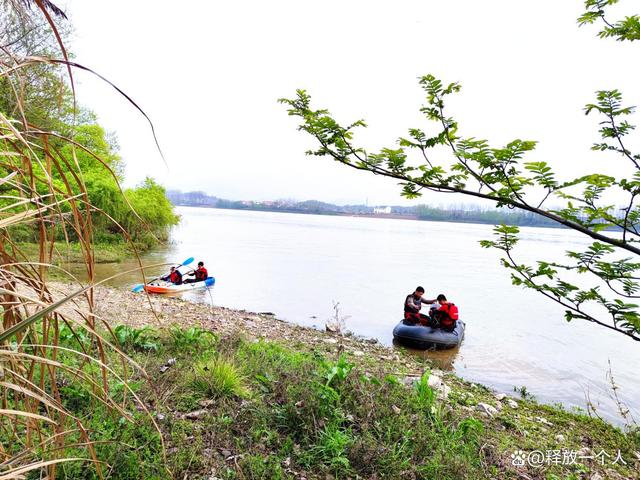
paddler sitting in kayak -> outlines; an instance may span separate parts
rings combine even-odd
[[[406,297],[404,305],[404,319],[413,322],[418,322],[424,325],[430,325],[430,317],[420,313],[421,305],[423,304],[432,304],[436,302],[436,299],[427,300],[423,298],[424,288],[419,285],[414,292]]]
[[[174,265],[170,269],[170,274],[163,277],[159,277],[162,279],[160,280],[168,281],[175,285],[179,285],[183,283],[182,279],[182,275],[179,270],[178,271]]]
[[[204,266],[204,262],[200,261],[196,270],[191,272],[186,275],[191,276],[195,276],[195,279],[186,279],[183,283],[193,283],[197,282],[204,281],[208,278],[208,271]]]

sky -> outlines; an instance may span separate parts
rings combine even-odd
[[[461,135],[487,139],[497,147],[517,138],[540,141],[530,161],[549,161],[563,178],[595,171],[621,174],[627,168],[620,159],[590,152],[589,146],[597,139],[597,116],[585,116],[582,109],[598,89],[620,88],[630,103],[640,98],[640,84],[633,78],[638,72],[636,44],[596,39],[597,27],[576,27],[583,1],[431,0],[389,2],[376,0],[262,1],[258,0],[179,2],[137,0],[104,2],[69,0],[64,5],[75,29],[71,45],[77,62],[96,70],[121,88],[141,106],[153,121],[166,162],[159,155],[146,120],[107,84],[87,74],[76,72],[78,101],[96,112],[101,124],[117,135],[121,155],[126,163],[126,184],[134,185],[149,175],[171,189],[201,190],[215,196],[237,200],[316,199],[334,203],[403,204],[427,203],[440,204],[465,203],[464,197],[433,193],[416,202],[403,201],[395,181],[350,169],[326,158],[308,157],[304,151],[317,147],[312,138],[297,129],[297,123],[276,100],[294,96],[296,88],[304,88],[312,95],[315,108],[328,108],[342,124],[362,118],[370,125],[356,136],[356,142],[371,151],[394,146],[410,127],[430,128],[418,110],[425,100],[417,79],[430,72],[446,81],[460,81],[464,90],[450,101],[450,114],[459,120]]]

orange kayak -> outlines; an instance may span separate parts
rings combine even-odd
[[[215,284],[215,277],[208,277],[206,280],[192,283],[185,283],[178,285],[169,282],[161,281],[155,281],[144,286],[144,290],[149,293],[165,294],[172,293],[177,293],[211,287]]]

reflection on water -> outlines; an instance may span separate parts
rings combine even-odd
[[[594,402],[601,402],[600,415],[617,422],[616,407],[610,396],[607,372],[610,359],[620,398],[636,413],[640,408],[640,384],[636,379],[640,350],[636,342],[582,321],[565,322],[562,309],[534,292],[512,287],[507,271],[499,265],[500,253],[479,248],[479,240],[492,238],[492,226],[388,219],[321,216],[179,207],[182,222],[172,235],[172,246],[143,256],[143,263],[179,262],[190,256],[202,261],[217,281],[211,292],[188,292],[183,298],[239,309],[275,312],[280,318],[306,326],[321,326],[334,315],[332,302],[340,302],[340,315],[348,316],[347,329],[359,335],[376,338],[388,345],[392,345],[392,330],[401,315],[403,299],[419,285],[425,286],[427,297],[443,293],[458,306],[467,329],[462,347],[447,351],[421,353],[467,379],[488,385],[508,393],[523,385],[541,401],[584,407],[586,388]],[[514,253],[518,262],[535,264],[535,260],[558,261],[567,249],[580,249],[588,243],[576,233],[562,229],[522,228],[522,239]],[[137,266],[134,261],[116,265],[96,265],[99,279]],[[130,286],[141,281],[139,274],[128,274],[110,283]],[[165,273],[162,267],[146,271],[149,276]]]
[[[445,371],[454,371],[454,363],[458,358],[464,339],[461,345],[455,347],[450,349],[445,349],[435,350],[437,349],[419,350],[405,346],[399,343],[394,338],[393,342],[393,346],[406,352],[415,357],[431,361],[438,369]]]

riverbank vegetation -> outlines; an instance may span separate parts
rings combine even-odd
[[[533,290],[565,308],[565,321],[584,320],[640,342],[640,312],[637,305],[640,267],[640,207],[636,204],[640,191],[640,156],[631,137],[635,129],[632,119],[635,108],[624,101],[622,93],[614,88],[597,90],[594,101],[584,106],[585,115],[598,115],[600,136],[591,143],[592,150],[601,153],[606,164],[601,171],[572,178],[559,178],[551,164],[545,161],[527,161],[526,157],[536,148],[537,141],[516,139],[500,147],[492,146],[489,141],[471,136],[461,137],[461,123],[449,113],[449,100],[462,89],[458,82],[447,83],[430,74],[418,79],[427,103],[419,108],[427,123],[419,128],[409,128],[407,135],[399,138],[395,146],[371,153],[354,140],[357,129],[367,127],[363,119],[341,124],[326,110],[312,107],[311,96],[304,90],[298,90],[294,98],[280,100],[299,121],[298,128],[316,139],[318,147],[308,154],[330,158],[351,168],[390,178],[401,184],[403,196],[416,199],[425,191],[456,193],[492,202],[497,208],[506,207],[530,213],[576,231],[590,243],[585,249],[566,252],[564,260],[541,259],[532,264],[524,264],[517,260],[518,226],[505,224],[495,227],[495,239],[482,241],[481,246],[500,250],[503,255],[501,263],[508,270],[514,285]],[[610,19],[611,12],[620,13],[612,6],[618,3],[633,4],[614,0],[585,0],[583,13],[577,18],[580,25],[599,24],[601,38],[622,41],[640,40],[640,15],[628,15],[619,20]],[[594,64],[602,59],[591,58]]]
[[[427,361],[365,341],[328,334],[280,322],[271,316],[226,310],[209,311],[206,305],[191,305],[178,299],[163,299],[161,321],[169,321],[173,308],[188,312],[180,326],[151,327],[138,324],[120,325],[113,328],[118,346],[142,369],[131,368],[126,375],[117,355],[110,360],[117,375],[110,375],[108,400],[116,404],[135,394],[139,406],[127,416],[108,408],[92,394],[92,386],[80,383],[71,370],[83,362],[73,351],[92,351],[90,336],[80,329],[62,328],[59,333],[62,348],[57,360],[71,368],[56,377],[65,407],[72,409],[91,437],[107,479],[153,479],[176,478],[207,479],[444,478],[534,478],[539,479],[638,478],[640,436],[636,430],[625,433],[596,418],[538,404],[528,399],[497,395],[481,386],[463,381],[434,367]],[[59,465],[56,478],[99,478],[95,468],[80,460]],[[121,316],[133,293],[100,291],[100,296],[121,297],[119,309],[112,309],[111,320]],[[82,446],[70,445],[58,454],[62,457],[90,460]],[[541,463],[532,463],[534,450],[546,455]],[[196,318],[210,319],[208,325],[195,322]],[[147,313],[147,321],[154,324],[153,315]]]
[[[95,315],[92,287],[82,286],[60,298],[53,294],[49,273],[58,253],[70,245],[89,285],[95,284],[96,241],[144,247],[166,235],[166,229],[177,220],[161,188],[149,179],[139,188],[121,191],[123,164],[114,141],[97,122],[92,113],[77,105],[73,89],[72,68],[79,68],[70,59],[64,44],[64,13],[49,0],[35,2],[18,0],[3,3],[0,12],[0,113],[0,339],[0,479],[42,478],[54,479],[63,474],[62,465],[78,461],[82,468],[103,479],[109,474],[100,457],[107,448],[118,449],[82,411],[84,401],[92,403],[98,413],[95,420],[117,419],[119,427],[138,418],[135,396],[124,369],[127,359],[116,347],[108,325]],[[67,334],[78,341],[70,351]],[[71,392],[82,388],[82,400]]]
[[[3,26],[2,43],[12,47],[4,53],[7,67],[0,76],[0,113],[4,121],[2,128],[3,159],[0,163],[0,177],[7,180],[0,183],[0,206],[4,216],[19,212],[30,217],[38,207],[50,209],[47,227],[50,237],[58,241],[78,243],[81,239],[72,229],[64,229],[65,218],[74,214],[67,202],[59,201],[63,194],[75,197],[92,210],[91,236],[94,244],[123,245],[130,239],[132,247],[143,250],[168,239],[169,228],[177,223],[177,218],[163,188],[150,178],[133,188],[122,188],[125,164],[119,155],[116,138],[100,126],[95,115],[76,101],[64,64],[47,62],[46,58],[56,58],[61,50],[50,27],[44,19],[37,20],[29,17],[29,21],[4,8],[0,20]],[[10,243],[37,243],[41,233],[36,222],[20,222],[5,229]],[[28,158],[31,177],[26,190],[17,177],[9,179],[23,168],[24,157]],[[16,134],[29,141],[25,146],[15,142]],[[68,27],[60,31],[63,37],[68,36]]]

